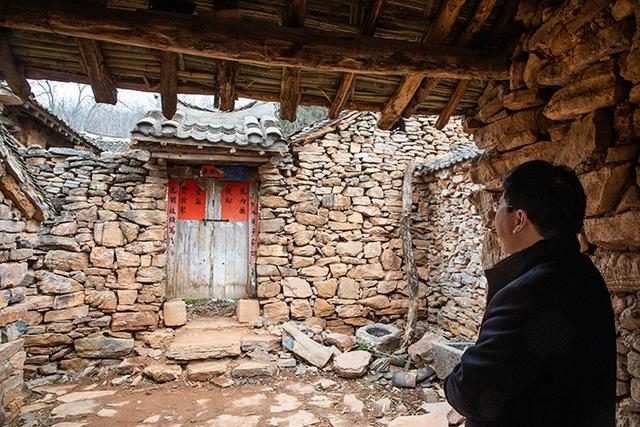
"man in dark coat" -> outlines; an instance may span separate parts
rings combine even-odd
[[[486,271],[488,286],[486,310],[475,345],[467,349],[460,362],[445,380],[445,391],[448,402],[467,419],[466,427],[578,426],[615,427],[616,344],[613,313],[608,292],[600,274],[588,256],[581,253],[576,235],[582,227],[586,203],[584,191],[575,174],[570,170],[541,161],[532,161],[523,164],[510,172],[503,182],[503,193],[495,212],[495,226],[503,251],[511,255]]]

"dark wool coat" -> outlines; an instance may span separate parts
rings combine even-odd
[[[602,427],[615,426],[616,345],[613,312],[608,292],[600,274],[588,256],[580,253],[577,239],[573,236],[562,236],[541,241],[505,259],[486,272],[488,284],[488,301],[477,342],[464,353],[461,362],[445,380],[445,391],[448,402],[459,412],[467,417],[466,427],[561,426]]]

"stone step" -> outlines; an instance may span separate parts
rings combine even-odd
[[[177,331],[173,341],[166,350],[166,357],[178,361],[184,361],[214,359],[240,356],[243,351],[259,350],[270,351],[280,347],[281,338],[263,330],[250,328],[230,318],[213,318],[211,319],[202,319],[189,322]]]

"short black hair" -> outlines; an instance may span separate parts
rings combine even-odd
[[[581,231],[586,209],[586,196],[583,188],[576,174],[569,168],[562,166],[556,166],[542,160],[534,160],[523,163],[509,172],[503,182],[503,196],[508,204],[515,209],[520,209],[524,210],[540,235],[545,238],[549,238],[564,234],[576,234]]]

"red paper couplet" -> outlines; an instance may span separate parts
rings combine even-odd
[[[183,181],[180,186],[178,200],[178,220],[200,220],[204,219],[206,208],[206,191],[199,187],[194,180],[188,179]]]
[[[247,221],[249,212],[249,182],[224,182],[223,184],[221,196],[221,219],[232,221]]]

